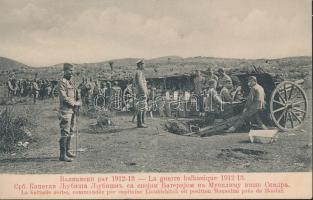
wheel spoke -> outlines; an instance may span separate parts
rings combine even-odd
[[[291,104],[296,105],[301,104],[306,102],[304,101],[298,101],[300,102],[295,102]]]
[[[294,89],[294,87],[296,86],[292,85],[289,95],[288,100],[290,100],[292,95],[292,93]]]
[[[300,112],[305,113],[306,113],[306,111],[296,108],[294,108],[292,109]]]
[[[277,91],[278,96],[283,102],[283,103],[287,102],[285,100],[281,95],[279,91]]]
[[[299,89],[297,88],[296,87],[294,95],[292,97],[291,94],[289,100],[293,99],[298,96],[299,92]]]
[[[279,124],[282,118],[286,112],[285,109],[278,119],[277,121]]]
[[[285,104],[275,100],[273,100],[273,102],[281,105],[281,106],[285,106]]]
[[[287,101],[288,100],[287,95],[286,84],[284,84],[284,91],[285,101]]]
[[[291,113],[297,120],[301,125],[302,121],[301,120],[292,110]]]
[[[294,128],[293,120],[291,115],[289,111],[288,114],[289,118],[292,128]]]
[[[282,108],[279,108],[273,111],[273,113],[280,112],[278,111],[285,110],[285,107],[280,107]]]

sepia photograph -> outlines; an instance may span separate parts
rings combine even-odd
[[[81,194],[92,195],[96,198],[159,198],[148,194],[166,195],[160,198],[193,198],[200,194],[202,198],[229,198],[232,193],[239,193],[243,199],[247,193],[258,193],[268,198],[293,190],[297,177],[305,177],[303,188],[312,188],[312,1],[305,0],[104,0],[0,0],[0,173],[2,177],[0,183],[17,192],[8,194],[0,188],[0,198],[90,198]],[[205,181],[202,189],[193,190],[188,181]],[[248,178],[259,174],[261,181],[245,182]],[[123,183],[146,181],[146,185],[135,184],[131,187]],[[280,174],[280,181],[262,180]],[[299,197],[304,193],[291,192],[290,198]],[[306,194],[312,195],[312,189],[305,189]],[[288,174],[295,178],[291,183]],[[4,180],[13,178],[10,184]],[[49,177],[55,178],[53,185]],[[184,196],[184,189],[190,193]],[[120,183],[115,188],[113,183]],[[98,185],[103,182],[109,185]]]

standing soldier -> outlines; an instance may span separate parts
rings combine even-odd
[[[32,83],[32,91],[34,104],[36,104],[36,100],[38,99],[39,93],[40,88],[39,87],[37,81],[37,79],[35,78]]]
[[[240,128],[245,122],[250,122],[254,119],[260,127],[261,128],[265,130],[268,128],[262,123],[260,115],[264,108],[265,96],[264,89],[257,82],[257,80],[255,76],[250,76],[248,80],[248,84],[250,88],[250,91],[242,114],[240,119],[232,126],[227,130],[225,132],[229,133],[230,132],[234,132]]]
[[[16,75],[12,74],[9,76],[9,80],[7,81],[8,93],[8,97],[12,98],[10,97],[15,96],[17,89],[16,85],[15,76]]]
[[[138,99],[137,106],[137,128],[145,128],[148,127],[144,124],[145,120],[145,113],[147,106],[147,97],[148,93],[147,84],[145,77],[142,71],[144,70],[144,60],[142,59],[136,62],[137,65],[137,69],[134,80],[134,85],[136,93],[137,99]]]
[[[63,79],[59,83],[59,90],[60,110],[59,117],[60,121],[61,137],[59,141],[60,147],[60,155],[59,160],[62,161],[70,162],[72,161],[71,157],[75,157],[76,155],[70,152],[70,146],[71,138],[73,135],[75,123],[75,119],[76,119],[75,115],[78,111],[78,109],[81,105],[80,98],[77,90],[74,83],[71,79],[74,73],[73,74],[74,66],[68,63],[64,63],[64,75]]]
[[[200,70],[197,70],[196,73],[196,77],[194,79],[194,92],[197,97],[197,103],[199,107],[200,112],[200,116],[204,116],[204,108],[203,99],[204,101],[203,91],[205,79],[204,78],[201,74]]]

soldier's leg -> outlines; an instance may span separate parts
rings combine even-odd
[[[137,127],[141,127],[142,126],[141,117],[141,113],[139,110],[137,113]]]
[[[253,117],[255,120],[257,124],[261,129],[266,130],[268,129],[263,123],[261,119],[261,115],[262,111],[260,111],[256,112],[253,116]]]
[[[67,157],[66,153],[66,149],[67,139],[70,134],[70,132],[71,114],[62,114],[60,117],[60,121],[61,137],[59,141],[60,149],[60,155],[59,160],[62,161],[69,162],[73,161],[71,159]]]
[[[73,137],[75,128],[77,128],[76,123],[76,118],[75,114],[72,114],[70,128],[70,133],[67,138],[66,145],[66,155],[69,157],[76,157],[76,155],[70,151],[71,145],[71,138]],[[77,138],[77,135],[76,136]]]
[[[143,125],[144,123],[145,125],[145,121],[146,111],[142,111],[142,117],[141,115],[142,119],[143,120],[141,120]]]
[[[141,122],[142,120],[142,125],[145,129],[147,126],[145,124],[145,120],[146,112],[144,111],[140,112],[142,113],[141,118],[142,118]]]
[[[225,132],[227,133],[234,132],[242,127],[245,123],[250,122],[250,121],[252,117],[255,113],[256,112],[251,111],[247,111],[243,113],[242,114],[238,120],[227,130]]]
[[[132,118],[132,122],[134,122],[135,119],[138,114],[136,111],[135,111]]]

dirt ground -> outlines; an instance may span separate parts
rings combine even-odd
[[[248,133],[236,133],[206,137],[192,137],[176,135],[165,131],[161,124],[166,118],[148,118],[149,129],[135,129],[136,124],[131,122],[131,115],[119,114],[112,120],[116,125],[116,131],[96,130],[92,127],[96,120],[86,116],[80,116],[80,121],[78,143],[80,151],[77,158],[71,163],[62,162],[58,161],[59,151],[58,147],[59,129],[57,115],[55,110],[58,106],[58,102],[50,100],[45,102],[41,101],[36,105],[30,105],[40,114],[38,127],[33,132],[37,139],[30,144],[28,148],[20,151],[0,154],[0,173],[34,173],[38,174],[47,173],[99,173],[130,172],[297,172],[312,171],[312,96],[309,90],[309,114],[303,127],[296,131],[279,133],[277,141],[271,144],[264,144],[250,143]],[[75,147],[75,139],[74,137],[73,150]]]

